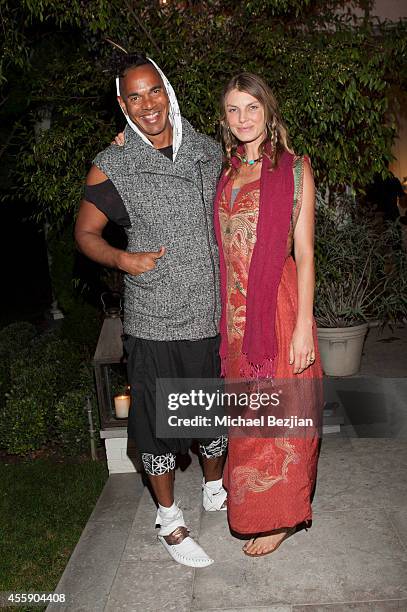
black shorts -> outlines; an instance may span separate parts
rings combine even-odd
[[[124,346],[127,357],[127,369],[132,399],[128,422],[128,437],[134,440],[140,453],[150,453],[154,455],[161,455],[170,452],[175,454],[187,452],[191,444],[191,439],[157,439],[155,435],[156,425],[156,415],[155,394],[156,378],[218,378],[220,374],[219,346],[220,342],[219,336],[199,340],[163,341],[149,340],[127,336],[124,342]]]

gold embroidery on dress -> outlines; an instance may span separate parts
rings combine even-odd
[[[255,458],[257,463],[271,466],[265,471],[261,471],[254,467],[247,465],[238,466],[233,469],[231,477],[232,493],[236,504],[242,504],[247,492],[261,493],[269,489],[279,482],[288,480],[287,476],[289,464],[299,462],[299,455],[295,452],[294,447],[286,438],[282,439],[275,439],[274,443],[276,447],[282,450],[286,453],[279,473],[270,473],[271,468],[278,469],[277,464],[277,454],[273,448],[272,440],[260,457]]]
[[[246,278],[248,274],[246,267],[249,255],[253,250],[256,239],[256,230],[258,219],[258,209],[255,205],[259,199],[260,189],[255,189],[247,195],[247,204],[239,208],[237,213],[225,212],[221,207],[219,212],[221,225],[226,226],[228,231],[223,234],[222,239],[224,252],[229,254],[230,266],[227,271],[228,276],[227,289],[227,307],[228,335],[229,339],[243,337],[244,333],[246,317],[246,305],[234,306],[231,297],[238,292],[246,298],[246,294],[241,279],[241,275]]]

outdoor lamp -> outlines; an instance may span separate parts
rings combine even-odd
[[[125,362],[122,339],[123,328],[119,310],[114,311],[105,309],[106,316],[102,326],[92,364],[93,365],[101,429],[108,429],[116,427],[126,427],[128,411],[130,404],[130,396],[127,381]]]

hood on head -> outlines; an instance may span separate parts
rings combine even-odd
[[[152,59],[147,57],[149,61],[155,68],[161,77],[169,99],[169,117],[173,130],[173,161],[175,161],[182,139],[182,124],[180,111],[176,95],[171,84],[160,68],[158,66]],[[153,146],[151,142],[147,137],[135,124],[130,118],[122,109],[128,124],[133,131],[138,134],[143,141],[148,145]],[[116,79],[116,87],[117,95],[120,96],[119,76]]]

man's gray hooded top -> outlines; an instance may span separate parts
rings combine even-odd
[[[112,145],[97,155],[93,162],[113,183],[121,197],[130,218],[131,226],[126,228],[129,252],[158,251],[162,245],[167,249],[165,255],[157,260],[156,268],[138,275],[125,275],[124,333],[147,339],[166,341],[210,337],[217,334],[220,311],[218,256],[213,227],[213,203],[217,180],[221,167],[221,149],[213,140],[196,132],[186,120],[182,118],[182,138],[173,162],[145,141],[129,124],[125,130],[125,145],[121,147]]]

